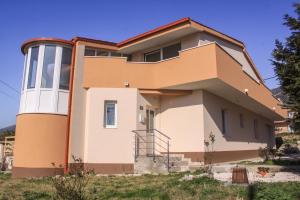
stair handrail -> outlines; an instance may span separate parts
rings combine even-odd
[[[169,159],[170,161],[170,157],[169,146],[170,148],[169,140],[171,140],[171,138],[165,134],[160,131],[156,129],[140,129],[138,130],[132,130],[133,133],[135,133],[135,160],[137,160],[137,158],[139,155],[138,151],[140,150],[138,149],[151,149],[149,148],[142,148],[138,147],[137,142],[137,138],[140,138],[145,144],[150,143],[154,144],[153,145],[152,149],[153,149],[152,155],[154,163],[155,161],[156,163],[156,152],[161,153],[161,152],[156,149],[156,146],[158,146],[162,149],[166,151],[167,155],[167,168],[168,172],[170,168]],[[153,138],[152,142],[149,142],[145,141],[144,137],[139,134],[139,132],[144,132],[148,133],[150,132]],[[156,139],[158,139],[163,142],[167,145],[167,147],[163,147],[160,143],[156,142]],[[154,133],[160,133],[158,134],[166,138],[167,141],[164,140],[159,137]],[[146,155],[147,157],[147,153],[146,151]]]

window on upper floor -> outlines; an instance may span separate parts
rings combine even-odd
[[[84,52],[84,56],[103,56],[120,57],[127,57],[127,61],[131,61],[132,56],[131,55],[118,52],[114,51],[111,51],[104,49],[90,47],[86,47]]]
[[[96,49],[86,48],[85,47],[84,56],[96,56]]]
[[[31,52],[29,68],[28,78],[27,87],[28,89],[35,88],[36,79],[37,69],[38,60],[39,50],[39,46],[36,46],[31,48]]]
[[[96,56],[109,56],[109,51],[101,50],[103,49],[98,49],[96,52]]]
[[[106,128],[117,128],[117,101],[105,101],[105,105],[104,122],[105,123],[104,126]]]
[[[111,52],[111,56],[114,57],[122,57],[122,54],[118,52]]]
[[[144,61],[147,62],[156,62],[161,60],[161,50],[160,49],[147,53],[144,54]]]
[[[45,46],[44,55],[43,64],[41,82],[41,88],[52,88],[53,86],[53,80],[54,72],[55,62],[56,46],[48,45]]]
[[[162,49],[163,55],[163,59],[166,59],[178,56],[179,54],[180,49],[181,51],[181,43],[179,43],[165,47]]]
[[[161,48],[144,54],[144,61],[147,62],[156,62],[161,60],[170,58],[175,57],[179,55],[179,51],[181,50],[181,43],[177,43],[175,44],[174,44],[167,46]]]
[[[26,81],[27,76],[26,78],[27,68],[28,55],[26,52],[25,56],[24,69],[23,74],[24,72],[23,77],[22,86],[22,90],[24,90]]]

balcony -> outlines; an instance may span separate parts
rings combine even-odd
[[[241,64],[232,57],[216,43],[212,43],[180,51],[179,56],[166,60],[153,63],[139,62],[127,62],[126,58],[110,57],[84,57],[84,78],[83,87],[87,88],[94,87],[119,88],[126,87],[130,87],[142,89],[161,90],[188,90],[203,89],[215,94],[255,112],[276,120],[281,119],[286,116],[286,112],[280,108],[278,100],[274,98],[268,88],[262,83],[257,82],[242,70]]]

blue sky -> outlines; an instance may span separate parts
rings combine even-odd
[[[7,1],[3,0],[0,4],[0,128],[15,123],[15,119],[19,106],[19,95],[2,84],[1,80],[6,82],[19,91],[21,87],[21,81],[24,58],[20,50],[20,45],[27,39],[38,37],[56,37],[66,39],[70,39],[75,36],[80,36],[117,42],[144,32],[156,27],[184,17],[189,17],[238,39],[244,42],[257,67],[264,78],[273,76],[273,69],[270,63],[271,54],[276,38],[282,40],[289,35],[288,29],[282,25],[282,16],[286,13],[294,14],[292,4],[297,1],[285,0],[253,0],[249,1],[233,0],[193,0],[153,0],[149,1],[135,0],[116,0],[112,1],[82,0],[11,0]],[[272,89],[277,86],[277,81],[273,79],[265,83]]]

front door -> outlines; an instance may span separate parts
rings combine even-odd
[[[155,111],[151,109],[147,109],[146,112],[146,128],[148,131],[146,132],[151,133],[152,133],[154,128],[154,121]]]
[[[154,127],[155,129],[154,124],[155,111],[152,109],[147,109],[146,112],[146,121],[147,137],[147,154],[149,155],[153,155],[154,153]]]

